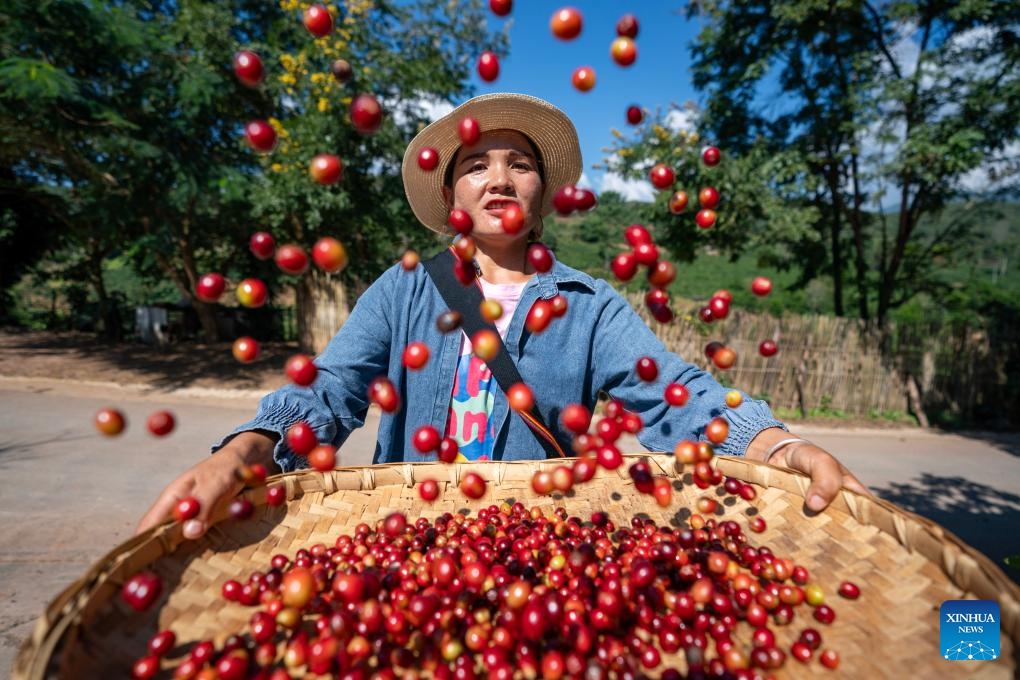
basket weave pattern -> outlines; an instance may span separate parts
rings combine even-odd
[[[177,634],[178,646],[168,659],[182,658],[191,641],[210,638],[219,643],[230,633],[244,633],[254,609],[225,601],[219,593],[226,579],[245,580],[253,570],[267,570],[272,556],[321,543],[332,545],[340,534],[352,534],[357,523],[373,523],[393,511],[405,512],[410,520],[478,509],[509,500],[549,509],[558,506],[585,520],[596,510],[607,511],[618,526],[626,526],[633,515],[652,517],[660,525],[685,525],[696,499],[717,490],[700,491],[674,467],[672,456],[649,455],[655,473],[676,477],[673,506],[661,509],[650,496],[636,493],[624,466],[615,471],[600,470],[594,479],[563,496],[536,496],[530,485],[534,471],[557,463],[404,464],[285,474],[273,482],[286,484],[288,502],[277,509],[265,505],[265,488],[245,492],[257,507],[253,517],[244,521],[221,519],[198,541],[183,540],[179,525],[166,524],[119,546],[54,600],[24,644],[15,663],[13,678],[128,676],[131,663],[145,653],[147,641],[156,630],[169,628]],[[822,631],[824,645],[841,653],[840,677],[1014,677],[1020,667],[1020,591],[996,566],[937,525],[880,500],[844,491],[824,513],[808,517],[801,506],[808,481],[803,475],[739,458],[717,458],[715,464],[727,475],[757,485],[758,495],[751,503],[730,495],[720,496],[719,518],[733,519],[746,528],[748,516],[758,513],[768,522],[764,534],[748,533],[749,541],[808,568],[812,582],[821,585],[838,618],[831,627],[816,623],[804,604],[791,626],[773,628],[785,649],[808,624]],[[993,662],[949,662],[939,656],[939,607],[947,599],[994,599],[1001,605],[1001,657]],[[148,567],[164,579],[163,597],[148,613],[136,614],[119,600],[119,589],[130,576]],[[485,497],[469,501],[456,487],[462,473],[475,470],[489,482]],[[806,666],[790,658],[777,677],[836,677],[815,660]],[[440,481],[441,497],[433,503],[422,502],[414,483],[430,478]],[[843,579],[860,585],[862,593],[858,601],[841,600],[834,591]],[[743,624],[740,639],[749,640],[749,629]]]

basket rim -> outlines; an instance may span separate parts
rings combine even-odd
[[[916,552],[937,566],[953,585],[981,599],[992,599],[1000,605],[1001,630],[1020,647],[1020,590],[993,561],[938,524],[881,498],[865,495],[843,488],[822,513],[843,512],[861,524],[885,532],[909,552]],[[44,610],[13,661],[12,679],[43,679],[54,650],[67,633],[81,626],[89,611],[94,608],[94,597],[104,588],[118,591],[128,576],[173,553],[185,540],[179,523],[169,520],[114,547],[56,596]],[[307,469],[270,476],[265,485],[241,492],[257,507],[266,504],[266,485],[283,483],[288,502],[314,492],[329,495],[345,490],[370,490],[380,486],[398,484],[412,486],[424,479],[446,478],[455,486],[466,472],[478,472],[489,482],[501,483],[505,479],[532,475],[536,470],[556,467],[574,459],[474,462],[447,464],[434,461],[339,467],[326,473]],[[804,499],[810,480],[804,473],[740,457],[715,456],[710,463],[725,474],[764,488],[778,488]],[[645,452],[624,455],[627,460],[645,458],[658,469],[653,472],[676,478],[683,474],[672,453]],[[229,519],[224,508],[212,518],[210,530]],[[622,479],[629,479],[625,464],[614,471]]]

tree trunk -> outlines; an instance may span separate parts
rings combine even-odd
[[[303,351],[320,354],[331,339],[347,319],[349,312],[345,287],[339,278],[314,270],[301,278],[297,285],[297,306],[296,315],[298,342]]]
[[[197,315],[202,331],[203,341],[211,344],[217,342],[219,338],[218,328],[216,320],[215,309],[215,305],[201,301],[192,296],[192,303]]]
[[[113,342],[120,342],[122,338],[122,324],[116,302],[108,294],[103,276],[103,254],[97,242],[93,240],[89,244],[89,250],[87,264],[89,281],[97,297],[103,329],[103,337]]]
[[[834,312],[836,316],[841,317],[845,315],[843,289],[843,257],[840,238],[842,229],[841,222],[841,203],[840,190],[837,182],[831,181],[830,186],[833,196],[833,206],[831,228],[831,247],[833,290]]]

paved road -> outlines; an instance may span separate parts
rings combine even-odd
[[[187,391],[167,394],[120,386],[0,378],[0,618],[0,677],[6,674],[21,643],[46,604],[94,562],[131,535],[135,523],[159,491],[175,475],[205,455],[211,442],[230,427],[247,419],[258,400],[255,395]],[[999,562],[1004,555],[1020,553],[1020,437],[956,436],[905,430],[873,431],[811,429],[800,432],[835,453],[876,493],[943,525]],[[100,437],[91,426],[92,415],[104,405],[114,405],[127,412],[129,430],[114,440]],[[368,464],[374,445],[374,430],[368,426],[354,435],[342,453],[344,464]],[[148,413],[161,408],[171,409],[178,417],[178,430],[162,440],[150,436],[143,426]]]

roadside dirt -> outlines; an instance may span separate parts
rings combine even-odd
[[[297,350],[297,346],[284,343],[263,343],[260,358],[248,365],[237,362],[232,355],[230,343],[205,344],[199,343],[180,343],[162,347],[150,346],[135,342],[109,344],[85,333],[54,333],[1,329],[0,334],[0,376],[112,383],[123,385],[146,385],[161,390],[172,390],[190,387],[270,391],[284,384],[283,366],[287,358]]]

